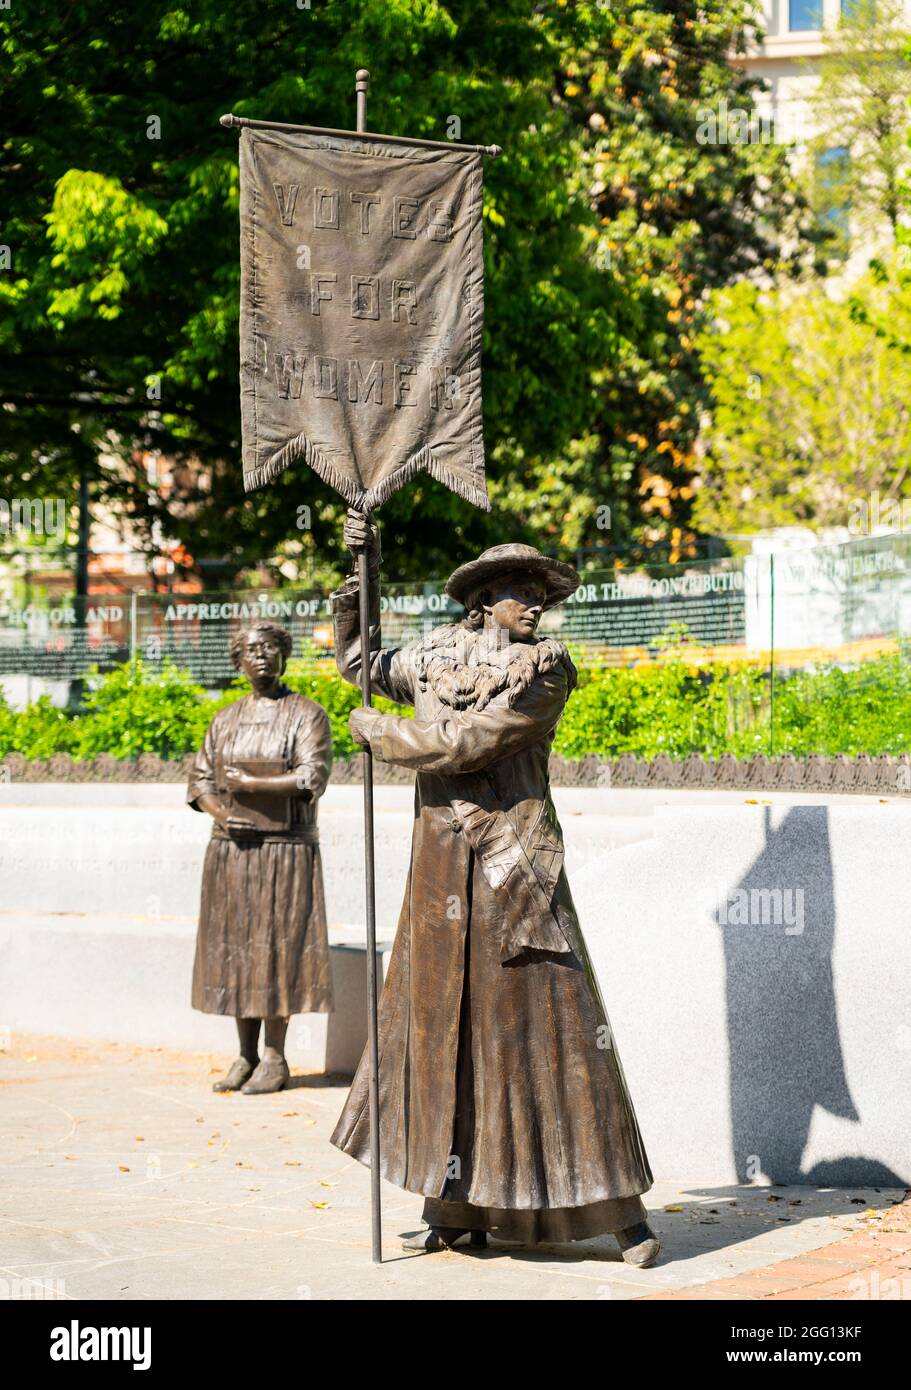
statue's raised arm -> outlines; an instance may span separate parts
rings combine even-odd
[[[347,513],[343,534],[345,543],[355,557],[360,550],[367,549],[370,580],[370,620],[369,643],[372,693],[405,704],[413,703],[413,685],[410,664],[406,649],[382,650],[380,628],[380,587],[379,582],[381,551],[379,531],[376,523],[352,507]],[[358,617],[359,586],[356,572],[352,574],[331,596],[336,661],[340,673],[345,680],[360,688],[362,656]]]

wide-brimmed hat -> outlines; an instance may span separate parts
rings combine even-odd
[[[464,604],[490,581],[503,574],[516,571],[526,572],[543,581],[547,591],[543,605],[545,609],[553,607],[574,593],[581,582],[580,576],[572,566],[544,555],[531,546],[518,543],[508,543],[489,548],[476,559],[461,566],[451,575],[445,586],[445,592],[458,602]]]

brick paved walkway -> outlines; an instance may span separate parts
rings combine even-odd
[[[823,1300],[911,1300],[911,1190],[901,1204],[867,1214],[863,1228],[834,1243],[731,1277],[648,1295],[635,1301],[676,1300]]]

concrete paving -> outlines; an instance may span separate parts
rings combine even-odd
[[[327,1142],[346,1093],[342,1078],[294,1075],[290,1089],[270,1097],[217,1096],[209,1088],[229,1057],[13,1034],[0,1038],[0,1293],[7,1297],[86,1299],[474,1300],[635,1299],[687,1290],[687,1296],[718,1297],[719,1282],[764,1270],[876,1228],[903,1194],[901,1189],[706,1186],[695,1175],[662,1178],[645,1198],[664,1250],[656,1268],[638,1271],[623,1265],[613,1238],[531,1249],[496,1243],[484,1254],[405,1255],[399,1237],[420,1228],[421,1197],[384,1185],[384,1265],[375,1268],[370,1261],[369,1173]]]

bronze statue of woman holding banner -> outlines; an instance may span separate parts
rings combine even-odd
[[[653,1181],[563,870],[563,841],[548,789],[547,753],[576,673],[563,645],[534,635],[540,613],[575,591],[577,573],[525,546],[499,546],[453,574],[447,588],[466,608],[466,618],[401,651],[382,651],[379,631],[378,536],[364,519],[420,471],[474,505],[488,511],[481,398],[484,287],[482,163],[500,147],[408,138],[366,130],[368,71],[357,70],[355,132],[223,116],[223,125],[240,125],[241,389],[245,486],[258,489],[300,459],[349,503],[345,540],[358,557],[357,573],[334,598],[337,658],[342,674],[361,685],[362,706],[349,723],[363,750],[368,1047],[333,1139],[339,1147],[371,1166],[372,1260],[382,1261],[380,1175],[425,1196],[428,1227],[407,1249],[438,1250],[467,1233],[479,1244],[490,1230],[522,1240],[571,1239],[613,1230],[630,1263],[651,1264],[658,1252],[640,1197]],[[417,771],[416,815],[410,880],[384,994],[378,1040],[375,983],[375,876],[371,755]],[[414,721],[380,714],[370,708],[371,690],[415,707]],[[361,671],[361,635],[369,633],[370,661]]]
[[[403,1248],[428,1252],[450,1247],[463,1236],[482,1246],[488,1233],[525,1243],[574,1240],[612,1231],[628,1263],[650,1266],[659,1252],[640,1197],[653,1181],[620,1061],[563,870],[563,839],[549,790],[548,750],[577,675],[563,643],[535,635],[541,613],[571,595],[581,581],[575,570],[524,545],[499,545],[455,571],[445,587],[465,607],[465,617],[400,650],[380,649],[378,600],[379,536],[361,513],[349,510],[344,539],[353,551],[369,548],[373,611],[370,629],[370,673],[375,693],[415,707],[413,720],[360,707],[349,716],[352,734],[377,759],[417,771],[411,871],[379,1015],[380,1169],[389,1181],[424,1196],[426,1228]],[[361,676],[357,580],[353,576],[333,597],[337,663],[343,676],[356,684]],[[358,1160],[369,1161],[367,1111],[368,1059],[365,1053],[331,1142]]]
[[[286,629],[261,621],[236,635],[231,645],[232,660],[249,680],[253,692],[219,711],[210,724],[188,785],[187,800],[194,809],[210,814],[214,822],[204,866],[192,995],[192,1006],[202,1012],[235,1016],[241,1053],[213,1090],[258,1094],[282,1090],[290,1076],[283,1049],[290,1015],[332,1011],[332,988],[316,807],[327,785],[332,761],[330,720],[321,705],[289,689],[280,681],[292,646]],[[264,1052],[259,1058],[260,1026],[264,1025]]]

